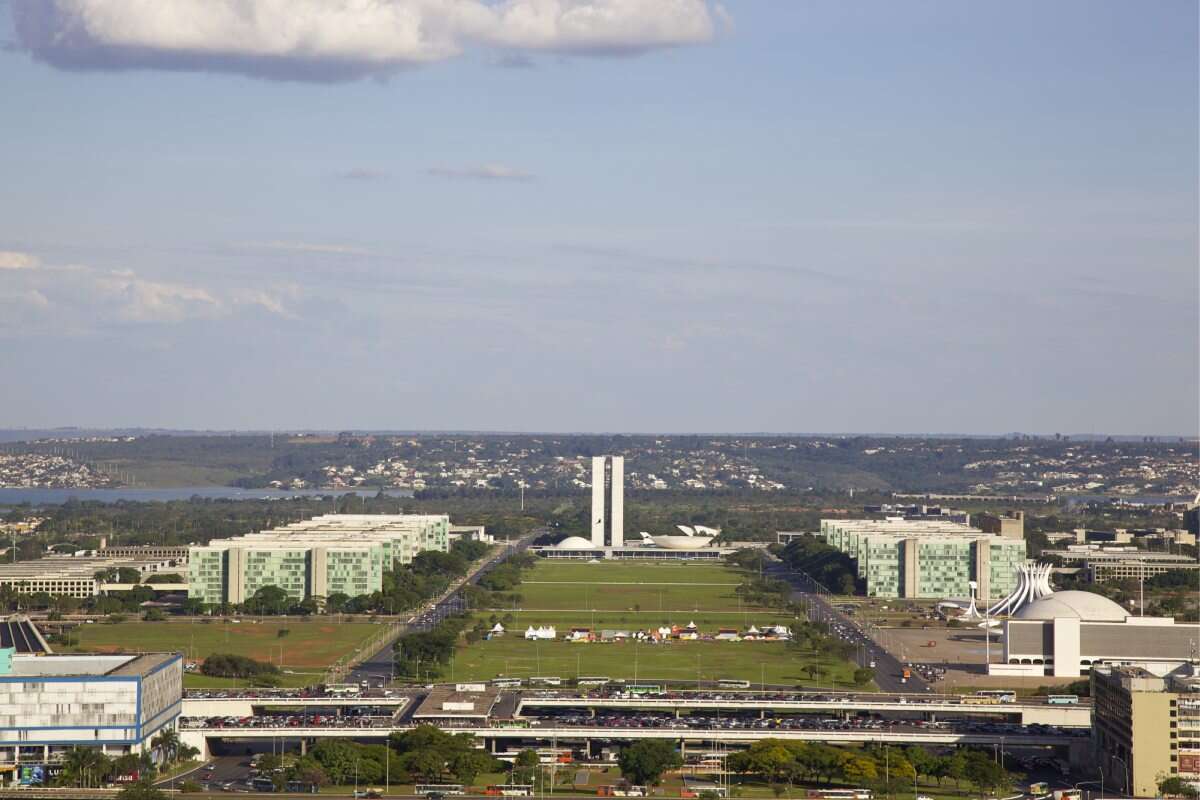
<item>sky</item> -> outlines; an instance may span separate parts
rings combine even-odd
[[[0,426],[675,432],[1112,433],[1195,436],[1200,426],[1200,278],[1198,274],[1197,4],[1191,0],[1011,0],[1001,3],[775,0],[33,0],[0,2]]]

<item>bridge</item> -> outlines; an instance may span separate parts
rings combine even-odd
[[[517,716],[525,709],[558,708],[649,710],[665,711],[679,714],[690,711],[728,711],[820,713],[838,716],[850,716],[858,712],[915,715],[934,722],[939,716],[962,716],[985,717],[1025,725],[1040,724],[1072,728],[1086,728],[1091,726],[1091,705],[1052,705],[1042,702],[980,704],[967,702],[959,695],[904,695],[857,693],[829,694],[790,694],[741,692],[707,696],[680,692],[670,696],[591,696],[587,694],[540,691],[518,693]],[[268,695],[255,695],[198,697],[193,693],[183,699],[182,715],[192,717],[247,717],[264,708],[324,708],[369,707],[392,708],[399,712],[425,695],[424,689],[385,696],[376,690],[364,695],[344,697],[295,697]]]
[[[194,717],[243,717],[252,716],[259,710],[270,708],[294,708],[298,709],[364,707],[391,708],[398,711],[404,709],[415,699],[412,693],[390,695],[361,695],[337,697],[310,697],[258,696],[246,695],[242,696],[212,697],[185,696],[182,702],[181,716]]]
[[[815,730],[695,728],[633,728],[541,725],[533,728],[511,727],[438,726],[446,732],[471,734],[492,752],[501,752],[501,746],[535,740],[543,742],[580,742],[589,746],[596,741],[630,741],[646,739],[665,739],[681,742],[681,746],[722,743],[747,745],[763,739],[807,740],[838,744],[893,743],[897,744],[1002,746],[1006,748],[1023,747],[1067,748],[1071,763],[1085,763],[1090,751],[1090,739],[1085,736],[1066,736],[1059,734],[961,732],[920,728],[879,730]],[[384,725],[371,727],[333,727],[313,726],[184,728],[179,731],[181,741],[198,749],[204,759],[210,758],[209,740],[216,739],[243,741],[268,740],[299,740],[302,751],[312,739],[337,738],[360,740],[383,739],[393,733],[411,730],[413,725]]]

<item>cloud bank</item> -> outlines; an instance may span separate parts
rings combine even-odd
[[[528,182],[535,179],[534,174],[501,164],[484,164],[484,165],[461,167],[433,167],[426,170],[427,174],[435,177],[472,180]]]
[[[454,58],[473,46],[499,49],[518,57],[531,51],[591,55],[628,54],[711,41],[718,24],[727,25],[727,12],[707,0],[371,0],[46,0],[11,0],[19,44],[37,59],[63,69],[149,69],[232,72],[260,78],[308,81],[336,81],[391,74],[403,69]]]

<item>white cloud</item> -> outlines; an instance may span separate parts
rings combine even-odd
[[[330,81],[389,74],[401,69],[453,58],[473,45],[507,50],[591,54],[634,53],[657,48],[703,43],[713,39],[716,18],[724,20],[727,12],[702,0],[362,0],[11,0],[20,45],[42,61],[67,69],[145,68],[231,72],[276,79]]]
[[[36,268],[40,263],[38,258],[30,254],[14,251],[0,251],[0,269],[22,270]]]
[[[226,312],[226,305],[203,288],[181,284],[152,281],[141,278],[131,271],[123,270],[92,275],[95,285],[106,301],[112,303],[117,317],[122,320],[133,322],[178,322],[189,319],[219,316]]]
[[[478,180],[527,182],[536,178],[533,174],[500,164],[486,164],[477,166],[459,167],[434,167],[427,170],[428,174],[438,177],[458,179],[471,179]]]
[[[254,242],[244,243],[240,246],[254,249],[298,253],[362,256],[370,255],[371,251],[365,248],[355,246],[332,244],[314,243],[299,241],[282,241]]]
[[[287,306],[298,297],[294,287],[272,287],[205,286],[192,282],[165,280],[144,276],[131,270],[103,270],[81,265],[42,264],[38,269],[19,269],[8,273],[0,287],[0,305],[4,305],[4,313],[0,313],[0,334],[32,335],[79,334],[116,324],[179,323],[192,320],[225,319],[249,307],[260,308],[276,316],[293,318]]]

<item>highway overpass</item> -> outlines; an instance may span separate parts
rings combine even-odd
[[[520,715],[523,709],[570,708],[597,710],[652,710],[679,713],[704,710],[804,713],[849,716],[859,712],[913,715],[932,721],[940,717],[965,715],[1027,725],[1042,724],[1060,727],[1085,728],[1091,725],[1091,705],[1049,705],[1045,701],[985,704],[967,703],[958,695],[826,694],[790,695],[782,698],[769,692],[762,695],[750,692],[723,694],[719,697],[692,696],[682,692],[673,697],[651,696],[618,697],[585,695],[567,692],[526,691],[519,694],[516,715]],[[388,698],[377,692],[355,697],[198,697],[194,694],[184,697],[182,715],[190,717],[247,717],[264,708],[311,708],[370,707],[402,709],[426,694],[422,690],[398,692]]]
[[[665,739],[698,746],[721,743],[747,745],[762,739],[783,739],[817,741],[835,744],[893,743],[938,746],[958,745],[1001,746],[1007,749],[1019,747],[1049,747],[1065,750],[1072,765],[1086,763],[1090,752],[1090,739],[1085,736],[1066,736],[1058,734],[956,732],[921,728],[877,730],[800,730],[760,729],[632,728],[541,725],[535,728],[515,727],[441,727],[445,732],[471,734],[493,753],[509,749],[508,745],[527,746],[530,741],[564,743],[623,742],[647,739]],[[314,739],[337,738],[359,740],[384,739],[392,733],[412,730],[411,724],[374,727],[244,727],[181,728],[179,734],[182,741],[200,750],[202,759],[210,757],[210,740],[243,741],[298,741],[302,748]]]

